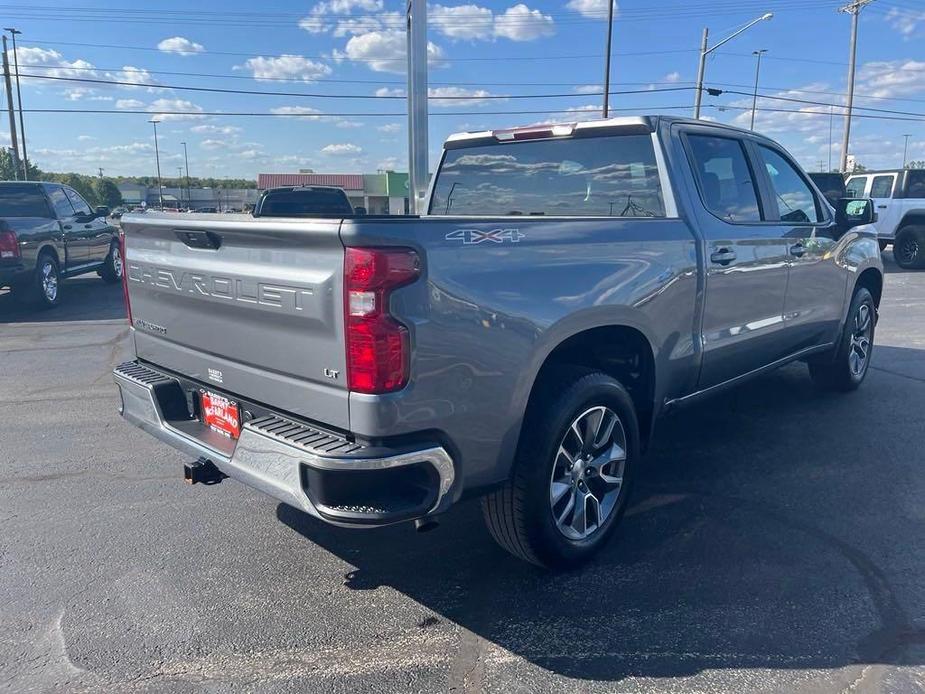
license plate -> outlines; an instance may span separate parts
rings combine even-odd
[[[200,394],[203,423],[211,429],[234,440],[239,437],[241,428],[240,417],[240,408],[236,402],[218,394],[203,390]]]

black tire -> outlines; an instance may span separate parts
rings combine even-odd
[[[120,246],[117,242],[113,242],[109,252],[100,271],[100,275],[104,282],[112,284],[121,283],[124,269],[124,264],[121,257],[121,250]]]
[[[877,314],[873,298],[869,291],[863,287],[858,287],[855,291],[849,309],[844,330],[835,354],[809,362],[810,375],[815,383],[822,389],[834,391],[847,392],[855,390],[861,385],[869,370],[873,348]],[[861,314],[868,316],[869,325],[861,323]],[[865,335],[866,349],[859,336],[863,331]],[[863,351],[864,357],[859,356]]]
[[[32,276],[28,281],[13,287],[13,295],[22,302],[40,309],[46,309],[56,307],[60,302],[62,283],[58,263],[52,254],[46,252],[41,254],[37,260]],[[46,270],[49,278],[49,284],[46,286]]]
[[[897,232],[893,246],[894,259],[897,265],[904,269],[920,269],[925,268],[925,226],[911,225],[903,228]]]
[[[506,550],[519,558],[546,568],[567,568],[585,562],[601,549],[613,534],[626,508],[639,455],[639,435],[637,418],[631,397],[618,381],[600,372],[576,371],[543,383],[529,406],[510,481],[483,499],[483,512],[490,534]],[[574,475],[584,475],[575,467],[591,469],[595,462],[583,462],[570,466],[573,459],[560,456],[560,445],[565,446],[572,424],[579,416],[593,410],[616,415],[625,446],[623,460],[606,463],[592,475],[575,480]],[[596,498],[590,508],[597,509],[596,528],[583,538],[570,538],[563,533],[574,530],[571,525],[560,528],[553,514],[557,505],[550,500],[556,486],[553,478],[562,470],[573,475],[571,488],[560,498],[568,504],[574,502],[578,494],[584,493],[582,504],[584,524],[587,532],[589,494],[595,489],[613,489],[615,484],[605,484],[604,479],[617,479],[618,467],[610,467],[607,475],[602,474],[607,465],[619,466],[619,476],[622,480],[614,497],[600,491],[603,508]],[[618,428],[615,424],[610,438],[602,439],[599,461],[616,449],[610,445],[617,441]],[[598,422],[597,433],[604,429]]]
[[[886,249],[890,244],[890,242],[885,240],[880,240],[878,241],[879,245],[879,248],[881,252],[885,251]]]

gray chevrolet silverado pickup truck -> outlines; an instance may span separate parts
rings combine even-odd
[[[108,283],[121,282],[123,269],[117,229],[107,222],[108,208],[101,207],[94,209],[71,187],[55,183],[0,181],[0,287],[9,285],[16,297],[43,309],[58,305],[62,293],[60,280],[95,271]]]
[[[709,123],[654,116],[459,134],[449,138],[430,188],[428,213],[419,217],[360,217],[301,219],[148,215],[123,217],[127,293],[136,360],[115,368],[124,418],[190,456],[185,475],[191,482],[235,478],[325,521],[354,528],[412,520],[422,528],[464,496],[480,495],[489,531],[502,546],[522,559],[553,568],[587,560],[611,536],[627,505],[634,477],[658,416],[784,364],[803,359],[819,386],[842,391],[857,389],[868,371],[883,277],[870,200],[843,200],[833,209],[782,147],[758,134]]]

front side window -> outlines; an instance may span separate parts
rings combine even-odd
[[[864,192],[866,185],[866,176],[857,176],[849,179],[846,184],[846,196],[850,198],[859,198],[864,197]]]
[[[91,216],[93,213],[88,203],[75,191],[65,187],[65,191],[75,210],[78,215]]]
[[[741,223],[762,220],[755,183],[741,142],[735,139],[702,135],[690,135],[688,139],[693,159],[693,163],[704,204],[709,211],[724,221]]]
[[[871,187],[870,198],[889,198],[891,197],[894,180],[894,175],[879,175],[873,177]]]
[[[906,197],[911,198],[925,198],[925,170],[909,170],[907,173],[907,188]]]
[[[777,151],[759,144],[759,150],[768,174],[780,221],[788,223],[816,223],[822,221],[815,198],[809,185],[793,165]]]
[[[430,215],[478,215],[664,217],[665,210],[652,139],[647,135],[616,135],[528,141],[467,147],[447,151],[434,186],[430,210]]]
[[[48,194],[56,215],[59,218],[63,218],[72,217],[75,213],[74,209],[62,187],[58,186],[53,186],[48,188]]]

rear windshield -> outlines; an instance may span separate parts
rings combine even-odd
[[[649,135],[619,135],[594,137],[525,141],[447,150],[434,187],[430,211],[431,215],[512,215],[664,217],[665,211],[652,140]]]
[[[30,185],[0,185],[0,217],[38,217],[49,218],[53,217],[43,193],[38,186]]]
[[[259,216],[277,216],[281,217],[319,215],[353,215],[353,209],[345,193],[339,190],[319,189],[290,190],[272,191],[266,194],[259,208]]]

